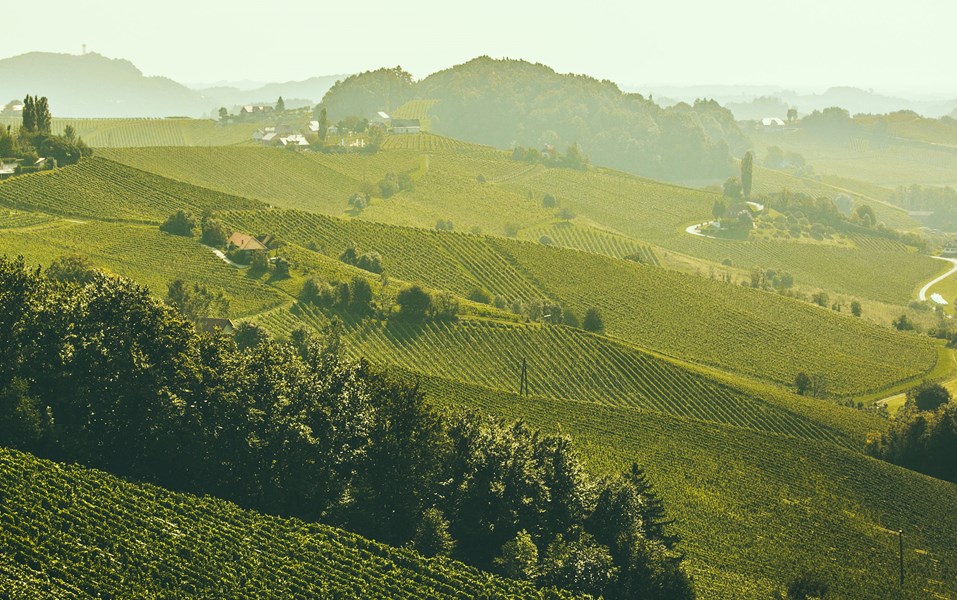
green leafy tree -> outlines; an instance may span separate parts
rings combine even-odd
[[[366,136],[367,140],[367,148],[374,152],[380,149],[385,139],[385,134],[383,128],[377,125],[373,125],[368,128]]]
[[[285,111],[285,103],[282,97],[280,96],[277,101],[275,107],[276,112],[281,112]]]
[[[600,333],[604,331],[604,323],[600,312],[596,307],[591,307],[587,309],[582,323],[585,330],[596,333]]]
[[[726,215],[727,211],[727,207],[726,203],[723,199],[719,198],[713,202],[712,211],[712,216],[716,219],[720,219]]]
[[[356,276],[352,278],[351,286],[351,297],[350,308],[354,311],[360,314],[366,314],[372,311],[372,304],[374,296],[372,288],[366,279],[362,277]]]
[[[788,600],[819,600],[827,598],[829,587],[826,581],[821,575],[805,570],[794,577],[789,584],[787,590],[787,596]]]
[[[753,154],[749,151],[744,156],[741,162],[741,184],[743,192],[745,198],[750,198],[752,188],[753,166]]]
[[[858,317],[862,316],[862,306],[860,302],[855,300],[850,303],[850,309],[853,316]]]
[[[82,285],[86,284],[92,281],[96,272],[92,264],[87,257],[78,254],[62,255],[52,262],[46,271],[46,276],[50,279],[63,282],[75,283]]]
[[[526,530],[522,530],[517,533],[515,538],[503,545],[501,553],[495,560],[495,565],[502,574],[513,579],[529,581],[534,581],[538,574],[538,549],[531,535]]]
[[[435,508],[425,509],[414,539],[414,546],[419,552],[428,557],[437,556],[450,556],[455,549],[455,542],[449,531],[449,524],[441,511]]]
[[[404,317],[410,320],[423,320],[432,309],[432,299],[430,294],[417,285],[413,285],[400,291],[397,295],[396,300],[400,307],[400,314]]]
[[[594,538],[587,533],[582,535],[576,540],[565,540],[563,535],[559,535],[549,545],[542,562],[541,582],[545,585],[551,585],[580,593],[590,594],[596,597],[600,597],[615,579],[619,570],[616,566],[608,548],[595,542]]]
[[[221,122],[226,121],[229,115],[229,114],[228,110],[224,107],[220,107],[218,111],[218,115]]]
[[[798,117],[798,113],[797,109],[792,107],[788,109],[786,119],[787,117],[788,122],[792,122],[796,121]]]
[[[951,394],[947,389],[938,383],[924,381],[917,386],[909,390],[906,395],[906,403],[920,411],[934,411],[951,401]]]
[[[796,390],[799,395],[804,395],[810,390],[811,386],[811,378],[806,373],[802,371],[796,375],[794,384]]]
[[[740,180],[736,177],[731,177],[724,182],[723,187],[723,193],[725,197],[736,199],[740,199],[742,194],[742,189]]]
[[[179,236],[189,237],[193,237],[198,226],[197,221],[189,211],[184,210],[180,210],[169,216],[165,222],[159,226],[160,231]]]
[[[317,136],[321,143],[326,139],[328,127],[328,116],[326,108],[321,106],[321,104],[315,107],[313,115],[318,124]]]
[[[202,218],[201,225],[201,241],[205,244],[217,248],[224,248],[230,234],[224,223],[218,219],[207,215]]]
[[[210,317],[219,318],[225,317],[228,313],[229,301],[221,291],[213,292],[205,286],[198,283],[188,284],[180,279],[169,282],[166,302],[188,319],[195,322],[202,318]]]

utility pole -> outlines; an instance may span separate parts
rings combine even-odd
[[[528,394],[528,386],[527,365],[527,361],[525,357],[523,357],[521,373],[520,388],[519,395],[527,398]]]
[[[904,568],[903,545],[903,531],[901,528],[899,531],[899,561],[900,575],[899,584],[902,589],[904,585]]]

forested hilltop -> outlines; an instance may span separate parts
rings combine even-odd
[[[399,67],[358,74],[335,84],[321,102],[333,121],[353,115],[366,116],[381,110],[390,111],[415,98],[433,101],[427,115],[432,129],[437,133],[502,148],[518,146],[564,150],[576,143],[592,162],[647,176],[674,180],[725,177],[733,172],[732,154],[742,154],[750,144],[735,122],[732,113],[711,100],[663,108],[641,95],[624,93],[613,83],[582,75],[560,74],[546,66],[519,60],[498,60],[482,57],[434,74],[417,83]]]

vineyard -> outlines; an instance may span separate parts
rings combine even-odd
[[[388,226],[355,220],[341,221],[318,215],[274,210],[230,213],[224,217],[238,229],[270,232],[290,242],[336,258],[349,246],[380,253],[385,270],[390,276],[467,296],[473,289],[483,289],[508,301],[538,298],[557,302],[581,316],[591,306],[601,309],[609,333],[632,343],[695,362],[709,364],[790,387],[798,371],[823,375],[832,394],[845,395],[861,394],[922,375],[932,369],[938,359],[935,347],[927,338],[902,334],[778,295],[591,254],[495,238]],[[936,261],[921,256],[935,267],[933,274],[940,269]]]
[[[52,131],[59,134],[69,125],[74,127],[77,134],[90,146],[96,148],[124,148],[170,146],[222,146],[248,143],[258,125],[252,124],[223,125],[211,120],[185,119],[71,119],[53,118]],[[12,117],[0,117],[0,125],[5,127],[9,125],[15,129],[19,127],[21,119]]]
[[[0,229],[12,229],[28,227],[48,223],[55,219],[51,216],[40,213],[0,209]]]
[[[823,574],[832,586],[829,595],[839,598],[897,599],[897,529],[905,530],[906,598],[957,598],[957,514],[946,508],[957,502],[957,488],[951,484],[928,478],[826,443],[706,424],[649,411],[572,401],[558,402],[533,395],[527,398],[439,378],[423,379],[424,389],[438,402],[455,407],[490,411],[511,419],[522,418],[534,426],[570,434],[594,471],[615,473],[636,460],[653,468],[655,482],[684,541],[683,546],[700,598],[770,598],[803,568]]]
[[[380,364],[393,365],[417,374],[470,383],[492,390],[509,391],[518,389],[522,360],[528,361],[530,393],[558,403],[573,400],[611,406],[635,407],[705,421],[768,432],[834,442],[856,447],[859,442],[816,421],[789,411],[785,403],[778,404],[756,399],[739,389],[702,376],[692,370],[623,345],[570,328],[551,326],[529,326],[474,320],[462,320],[455,323],[438,322],[419,325],[396,322],[385,325],[375,320],[352,325],[347,329],[347,350],[357,358],[363,357]],[[270,331],[284,335],[304,325],[320,331],[328,320],[320,311],[299,304],[290,311],[281,309],[253,318]]]
[[[289,299],[275,289],[241,271],[227,265],[197,241],[162,233],[156,227],[133,226],[99,222],[79,223],[60,221],[50,226],[25,230],[0,229],[0,254],[11,256],[24,255],[27,264],[47,266],[58,257],[75,253],[88,257],[94,266],[129,278],[148,287],[158,297],[165,296],[167,283],[178,278],[191,282],[200,282],[215,290],[223,290],[229,299],[231,316],[242,316],[257,313],[278,305]]]
[[[503,152],[469,146],[423,154],[418,150],[390,150],[371,155],[300,154],[257,148],[190,149],[186,148],[112,150],[106,153],[111,159],[170,178],[279,206],[341,216],[350,209],[346,199],[366,182],[375,183],[386,173],[417,172],[415,187],[387,199],[375,198],[366,209],[349,213],[360,219],[431,229],[438,221],[453,222],[455,230],[534,239],[547,235],[558,245],[619,257],[625,246],[650,246],[718,264],[728,259],[742,269],[762,268],[790,271],[800,286],[905,306],[918,283],[934,273],[937,267],[927,257],[894,248],[846,247],[825,244],[767,240],[746,242],[700,238],[687,235],[683,228],[709,217],[716,194],[646,180],[604,169],[584,171],[544,168],[510,160]],[[777,191],[801,182],[791,176],[757,167],[755,189]],[[910,229],[913,223],[904,212],[876,201],[870,202],[881,220],[891,225]],[[547,232],[565,210],[570,211],[574,230]],[[839,192],[827,186],[807,190],[832,196]],[[541,200],[547,195],[555,196],[557,207],[545,208]],[[571,234],[592,229],[577,240]],[[415,135],[394,138],[419,139]]]
[[[117,221],[161,222],[180,209],[188,209],[199,215],[205,210],[228,208],[257,208],[263,206],[258,202],[184,184],[94,156],[70,167],[17,177],[0,183],[0,204],[20,210],[38,211],[67,216]]]
[[[422,127],[422,131],[427,132],[431,130],[431,122],[429,116],[429,112],[432,106],[439,101],[432,99],[414,99],[407,102],[393,111],[391,115],[393,118],[404,119],[418,119]]]
[[[324,598],[543,598],[543,594],[522,583],[492,576],[448,559],[425,559],[411,550],[391,548],[328,526],[266,516],[217,499],[173,493],[148,485],[132,484],[106,474],[76,466],[64,466],[7,449],[0,449],[0,521],[0,588],[6,598],[95,598],[118,597],[260,598],[271,597]]]
[[[591,227],[582,227],[574,223],[564,221],[541,227],[528,229],[523,232],[523,236],[532,241],[542,242],[543,238],[548,238],[554,245],[565,248],[573,249],[614,258],[623,258],[628,257],[632,260],[654,266],[660,266],[660,261],[652,247],[637,242],[630,238]]]
[[[467,142],[430,133],[420,133],[418,134],[401,134],[388,136],[382,146],[383,150],[410,150],[420,152],[432,152],[465,149],[472,149],[480,146]]]

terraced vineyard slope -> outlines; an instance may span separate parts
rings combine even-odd
[[[179,118],[159,119],[74,119],[54,118],[52,122],[53,133],[61,133],[67,125],[73,126],[77,134],[91,147],[98,148],[155,147],[162,146],[218,146],[250,143],[252,134],[258,126],[257,124],[243,124],[225,125],[209,120]],[[13,117],[0,117],[0,125],[18,128],[22,119]]]
[[[332,527],[261,515],[221,500],[172,493],[153,486],[129,483],[98,471],[53,463],[16,451],[0,448],[0,521],[0,590],[14,598],[184,597],[201,598],[311,597],[316,598],[541,598],[544,594],[516,581],[494,577],[450,560],[426,559],[409,550],[391,548]]]

